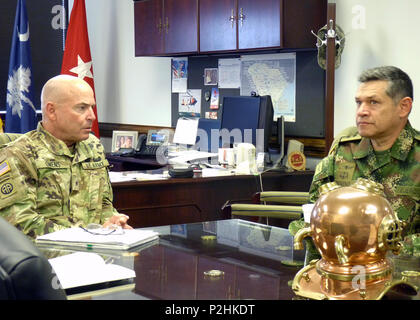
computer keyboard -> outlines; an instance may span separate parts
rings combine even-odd
[[[140,150],[136,152],[134,156],[137,157],[156,157],[156,155],[158,151],[159,147],[164,148],[164,150],[160,150],[164,156],[167,156],[168,151],[167,148],[161,145],[144,145]]]
[[[143,148],[137,152],[136,151],[136,156],[140,156],[149,157],[156,156],[157,151],[159,147],[158,145],[147,145],[143,146]]]

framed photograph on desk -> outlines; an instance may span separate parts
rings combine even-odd
[[[136,131],[113,131],[112,142],[112,152],[116,152],[117,151],[121,148],[136,148],[138,136],[138,132]]]

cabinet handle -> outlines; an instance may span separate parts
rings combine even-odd
[[[231,10],[231,15],[228,20],[231,22],[231,25],[233,29],[234,27],[235,18],[234,13],[234,9]]]
[[[229,285],[227,291],[226,296],[227,300],[232,300],[233,296],[232,295],[232,290],[231,285]]]
[[[168,34],[169,25],[168,18],[167,16],[166,19],[166,24],[164,25],[166,29],[166,34]]]
[[[240,9],[240,14],[239,19],[241,23],[241,26],[243,26],[243,22],[245,19],[245,15],[243,13],[243,8]]]
[[[159,22],[156,27],[158,28],[158,31],[160,35],[162,31],[162,20],[163,19],[159,18]]]

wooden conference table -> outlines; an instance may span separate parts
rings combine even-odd
[[[66,290],[69,299],[132,300],[147,300],[151,299],[164,300],[239,300],[247,299],[266,300],[285,300],[298,299],[291,288],[291,282],[303,264],[305,251],[293,250],[293,238],[287,229],[265,225],[238,219],[228,219],[217,221],[162,226],[149,228],[159,233],[159,239],[128,251],[88,249],[66,249],[50,245],[38,246],[47,257],[56,257],[78,252],[87,252],[100,255],[105,261],[134,270],[134,278],[123,280],[97,283],[86,286],[77,286]],[[390,256],[394,264],[393,276],[395,280],[401,279],[403,270],[415,270],[420,273],[420,257]],[[409,299],[420,300],[420,292]],[[78,266],[79,269],[88,270],[89,266]],[[419,276],[415,285],[420,286]],[[78,277],[77,271],[74,276]]]
[[[120,212],[128,215],[130,225],[134,227],[145,227],[174,224],[210,221],[231,218],[223,216],[221,209],[227,201],[244,203],[250,202],[254,193],[262,191],[259,176],[247,175],[224,176],[203,178],[199,173],[192,178],[171,178],[163,180],[135,181],[112,183],[114,198],[113,203],[115,208]],[[299,172],[267,172],[262,174],[262,185],[264,191],[282,190],[287,191],[308,191],[313,177],[314,171],[303,171]],[[162,172],[163,169],[144,172]]]
[[[180,299],[193,300],[220,299],[224,300],[253,299],[288,300],[293,298],[294,294],[288,284],[300,267],[288,265],[293,260],[303,263],[304,251],[293,251],[293,239],[288,230],[237,219],[165,226],[150,228],[159,233],[159,240],[130,251],[97,251],[106,261],[110,256],[114,264],[125,266],[135,271],[135,278],[125,282],[107,283],[100,285],[75,288],[66,290],[69,299],[137,299],[142,300],[153,299],[176,300]],[[67,249],[41,246],[40,248],[46,256],[67,255],[76,251]],[[78,249],[79,253],[88,249]],[[95,252],[94,248],[88,252]]]

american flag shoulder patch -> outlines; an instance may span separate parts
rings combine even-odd
[[[10,171],[10,167],[7,161],[3,161],[0,165],[0,176],[1,176],[6,173]]]

